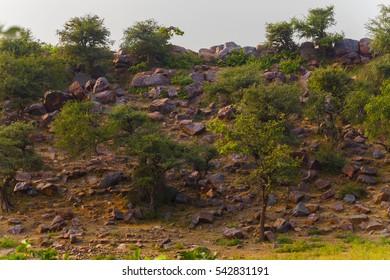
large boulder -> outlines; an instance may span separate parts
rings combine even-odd
[[[360,54],[365,57],[370,57],[372,55],[371,44],[371,39],[367,38],[361,38],[359,42],[359,46]]]
[[[301,44],[299,48],[299,53],[305,60],[309,61],[317,58],[317,51],[315,48],[314,44],[311,42],[305,42]]]
[[[173,55],[186,54],[190,53],[189,52],[186,48],[176,45],[172,45],[172,44],[168,46],[169,50],[169,53]]]
[[[230,54],[237,50],[240,50],[241,48],[240,46],[233,42],[226,42],[221,50],[219,46],[216,50],[215,60],[216,59],[223,59]]]
[[[105,91],[99,92],[93,95],[92,96],[92,100],[95,101],[96,101],[102,104],[107,104],[115,102],[116,98],[116,92],[113,90],[107,90]]]
[[[75,81],[68,87],[67,92],[72,95],[78,100],[83,100],[85,96],[86,91],[85,91],[84,87],[80,82],[76,81]]]
[[[351,53],[355,53],[359,54],[359,41],[351,39],[344,39],[335,43],[334,50],[336,57],[338,57],[339,58]]]
[[[68,100],[73,99],[69,94],[59,91],[54,90],[50,90],[46,92],[45,93],[43,99],[43,103],[47,112],[49,113],[53,112],[57,110],[59,111],[65,103]]]
[[[198,52],[198,55],[206,61],[210,61],[214,59],[215,50],[205,48],[201,48]]]
[[[109,81],[105,77],[101,77],[97,79],[93,88],[93,93],[97,93],[108,90],[111,88]]]
[[[168,113],[172,111],[175,107],[176,105],[172,100],[171,102],[168,98],[165,98],[161,99],[157,99],[152,102],[150,106],[150,109],[153,111],[158,111],[164,114],[164,113]]]
[[[132,82],[132,86],[135,87],[144,87],[161,86],[165,86],[170,84],[170,79],[168,74],[167,71],[162,71],[165,69],[157,69],[154,73],[148,72],[143,72],[138,74],[133,78]]]

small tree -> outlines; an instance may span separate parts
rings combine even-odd
[[[38,170],[42,165],[42,160],[36,155],[29,142],[28,137],[32,130],[32,126],[21,122],[17,122],[7,126],[0,126],[0,176],[1,180],[0,185],[0,195],[1,211],[7,212],[14,207],[9,200],[7,193],[7,188],[10,187],[10,183],[18,170],[22,169],[25,170]]]
[[[26,29],[21,29],[18,36],[9,37],[5,37],[0,39],[0,52],[6,52],[18,58],[20,57],[34,55],[43,55],[43,44],[38,41],[34,39],[30,30]]]
[[[380,9],[380,13],[375,19],[371,19],[366,25],[367,30],[369,31],[374,38],[371,45],[373,50],[384,53],[390,53],[390,5],[385,5],[381,4],[383,5],[379,5]]]
[[[128,50],[140,59],[149,63],[150,65],[163,64],[168,56],[168,48],[169,40],[175,35],[181,36],[185,33],[176,27],[166,27],[160,26],[154,19],[148,19],[148,20],[137,22],[132,26],[128,28],[124,31],[124,38],[121,47]]]
[[[82,17],[75,17],[66,22],[62,30],[56,30],[60,40],[60,44],[64,46],[66,53],[80,62],[87,64],[91,70],[95,62],[100,59],[107,58],[109,55],[109,51],[110,39],[109,41],[110,32],[104,25],[104,20],[95,15],[88,14]]]
[[[334,17],[334,5],[323,8],[310,9],[308,16],[304,20],[300,20],[295,18],[292,21],[295,27],[298,32],[300,38],[304,38],[311,39],[315,45],[324,51],[325,55],[327,48],[331,47],[334,43],[342,39],[344,35],[341,33],[330,33],[325,31],[336,24]]]
[[[284,22],[272,23],[266,23],[266,35],[267,43],[273,48],[280,52],[281,50],[290,51],[295,50],[297,46],[293,39],[294,31],[293,24],[289,22],[283,21]]]

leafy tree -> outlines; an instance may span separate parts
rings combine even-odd
[[[46,56],[42,55],[38,56],[27,56],[15,57],[5,52],[0,53],[0,100],[11,100],[16,106],[19,116],[26,106],[40,98],[45,90],[52,88],[63,88],[66,80],[66,73],[64,70],[64,65],[61,60],[58,60],[51,56]]]
[[[102,115],[98,113],[94,110],[94,102],[81,102],[71,101],[66,103],[59,114],[55,118],[52,124],[56,138],[54,143],[56,147],[68,152],[70,155],[74,157],[82,155],[87,156],[95,153],[98,144],[108,140],[110,136],[107,129],[104,125],[99,125],[102,118]]]
[[[85,63],[91,68],[93,67],[94,63],[100,59],[105,58],[109,56],[109,51],[110,39],[109,41],[110,32],[104,24],[104,20],[98,17],[97,15],[88,14],[81,17],[75,17],[66,22],[62,30],[56,30],[60,40],[60,44],[64,46],[66,53],[80,62]]]
[[[294,18],[292,22],[298,32],[300,38],[304,38],[311,39],[315,45],[323,49],[325,54],[326,49],[331,46],[336,42],[343,38],[343,33],[330,33],[325,31],[336,24],[334,17],[334,5],[323,8],[310,9],[308,16],[301,20]]]
[[[43,44],[33,38],[31,31],[27,29],[21,29],[18,36],[12,37],[5,37],[0,39],[0,52],[7,52],[15,57],[19,57],[33,55],[43,55]]]
[[[351,89],[351,80],[350,78],[344,69],[328,67],[329,68],[315,70],[309,80],[308,86],[312,93],[306,106],[306,115],[317,123],[321,128],[323,133],[331,136],[333,140],[338,141],[341,136],[341,131],[337,125],[337,120],[345,108],[346,104],[346,98]]]
[[[290,156],[290,150],[288,146],[280,143],[284,138],[283,133],[284,129],[283,124],[280,120],[271,120],[263,123],[251,110],[244,109],[238,117],[233,125],[227,125],[216,119],[211,124],[212,131],[216,133],[222,133],[224,137],[221,140],[216,146],[221,153],[236,152],[247,155],[252,156],[256,163],[257,167],[251,174],[244,179],[247,183],[260,187],[262,202],[260,220],[260,229],[259,240],[264,241],[264,233],[266,214],[268,195],[271,189],[277,186],[278,182],[292,180],[297,174],[298,162]]]
[[[5,30],[4,25],[0,24],[0,38],[3,37],[7,37],[9,38],[16,37],[20,31],[21,30],[20,27],[16,26],[12,26],[6,29]]]
[[[371,45],[372,49],[378,52],[386,53],[390,53],[390,5],[386,5],[382,4],[383,5],[379,5],[380,9],[380,13],[375,19],[371,19],[366,25],[367,30],[373,35],[374,39]]]
[[[344,109],[342,113],[343,118],[344,118],[350,123],[354,125],[362,124],[363,122],[366,118],[366,113],[364,109],[366,104],[370,101],[371,95],[365,90],[356,90],[347,95],[345,104],[346,104]]]
[[[7,188],[18,170],[22,169],[25,170],[34,170],[38,169],[43,165],[38,155],[36,155],[29,142],[28,137],[32,130],[32,126],[21,122],[16,122],[8,126],[0,126],[0,180],[1,178],[0,187],[0,195],[1,211],[8,212],[13,206],[10,202],[7,195]]]
[[[143,61],[147,61],[150,65],[163,64],[168,57],[168,50],[169,40],[175,35],[181,36],[185,33],[176,27],[166,27],[160,26],[154,19],[148,19],[148,20],[137,22],[132,26],[128,28],[124,31],[124,38],[121,47],[128,50],[133,54]]]
[[[288,51],[295,50],[297,46],[293,39],[294,32],[294,28],[292,23],[284,21],[276,23],[266,23],[266,35],[267,43],[273,48],[274,48],[280,52],[280,51],[284,50]]]

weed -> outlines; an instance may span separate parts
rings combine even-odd
[[[290,244],[287,244],[280,248],[276,249],[276,252],[281,253],[288,253],[301,252],[305,252],[309,250],[310,250],[311,246],[307,243],[304,241],[298,241],[298,242]]]
[[[17,245],[17,243],[12,239],[8,237],[5,237],[0,239],[0,248],[15,248]]]
[[[348,181],[343,185],[340,187],[339,191],[339,195],[341,198],[345,197],[345,195],[349,194],[353,194],[360,198],[365,198],[367,195],[367,193],[365,185],[357,182]]]
[[[230,247],[238,245],[242,243],[242,241],[236,238],[232,238],[234,239],[221,239],[217,240],[216,244],[223,246],[227,246]]]
[[[178,71],[171,79],[171,83],[175,85],[186,86],[194,83],[195,82],[192,78],[188,76],[186,72],[181,70],[182,71]]]
[[[287,237],[283,236],[279,236],[276,240],[277,243],[280,244],[293,244],[293,240]]]
[[[193,250],[180,252],[179,251],[180,259],[185,260],[215,260],[217,255],[216,253],[211,253],[210,250],[204,247],[199,247]]]
[[[368,241],[366,240],[361,237],[360,237],[353,233],[346,233],[344,234],[336,234],[336,236],[335,237],[343,240],[344,243],[364,244],[365,243]]]

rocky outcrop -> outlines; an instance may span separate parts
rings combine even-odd
[[[162,86],[166,86],[170,84],[170,79],[168,71],[164,69],[157,69],[154,73],[152,72],[143,72],[136,75],[133,79],[131,83],[132,87],[145,87]]]

